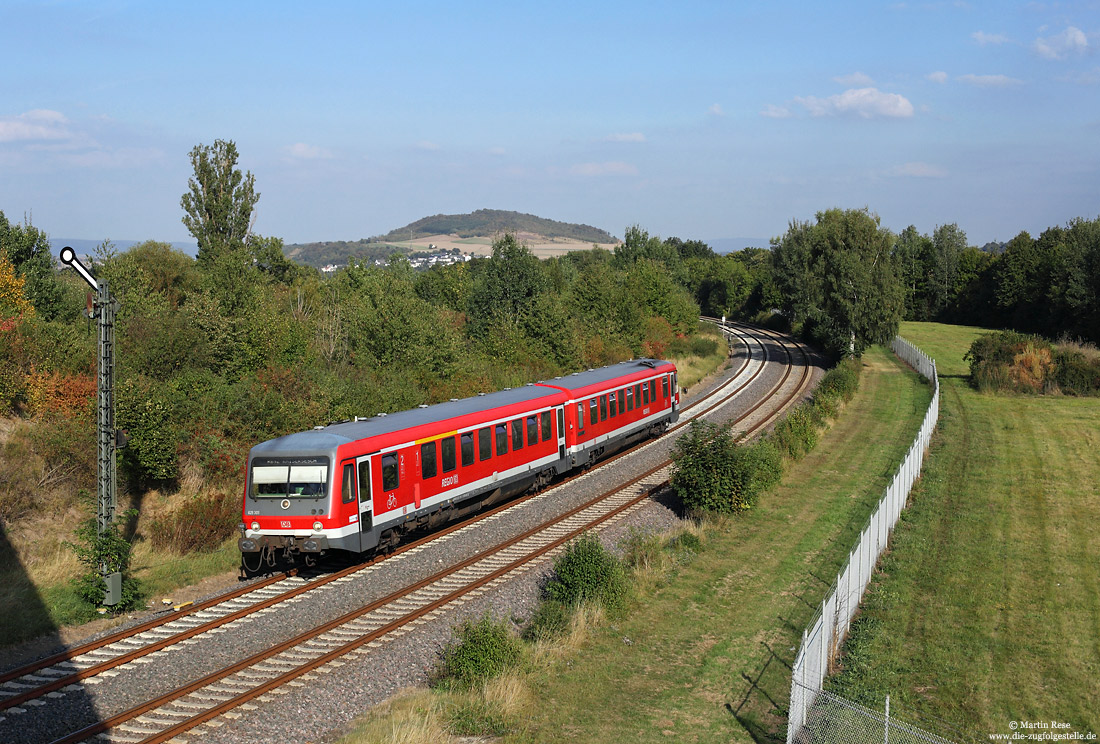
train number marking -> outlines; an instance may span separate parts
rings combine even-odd
[[[454,486],[458,485],[458,475],[456,474],[441,479],[441,487],[445,488]]]
[[[349,516],[349,524],[358,522],[359,518],[359,514],[353,514]]]

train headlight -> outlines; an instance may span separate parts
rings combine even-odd
[[[250,526],[251,530],[255,531],[259,531],[260,527],[258,521],[253,521]]]
[[[318,532],[322,530],[323,526],[321,522],[316,520],[313,524],[313,531]]]

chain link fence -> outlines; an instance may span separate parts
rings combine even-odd
[[[952,744],[950,741],[891,716],[888,697],[884,710],[880,711],[865,707],[826,690],[817,690],[814,703],[793,741],[799,744],[867,744],[871,742],[881,742],[885,744]]]
[[[933,383],[933,396],[917,435],[874,512],[863,529],[844,569],[837,577],[826,599],[806,630],[792,669],[792,684],[789,709],[787,742],[873,742],[881,738],[849,738],[839,730],[827,729],[817,701],[824,695],[843,700],[822,690],[823,682],[837,656],[876,564],[905,505],[909,491],[920,473],[925,453],[938,418],[940,391],[935,361],[904,339],[896,337],[891,346],[895,354]],[[921,741],[944,741],[934,738]]]

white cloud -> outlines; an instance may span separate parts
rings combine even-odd
[[[936,71],[927,75],[926,78],[931,81],[942,84],[946,82],[948,78],[948,74],[943,71]]]
[[[769,118],[788,118],[792,115],[789,109],[785,107],[768,104],[760,113],[760,115]]]
[[[0,142],[48,140],[68,139],[72,136],[68,128],[68,121],[64,115],[59,112],[50,110],[36,109],[14,116],[0,116]]]
[[[330,159],[334,156],[331,151],[321,147],[304,143],[296,143],[286,149],[291,158],[303,160],[326,159]]]
[[[637,143],[641,143],[646,141],[646,138],[643,133],[637,132],[631,133],[615,133],[605,138],[605,141],[612,142]]]
[[[1034,48],[1039,55],[1047,59],[1058,60],[1064,59],[1073,54],[1082,54],[1089,48],[1088,39],[1085,33],[1076,27],[1069,26],[1062,33],[1051,36],[1038,38],[1034,43]]]
[[[865,87],[873,85],[873,80],[867,75],[858,71],[851,74],[834,77],[834,81],[843,85],[851,87]]]
[[[614,175],[625,175],[630,176],[638,174],[638,170],[634,165],[619,161],[609,161],[605,162],[592,162],[573,165],[568,171],[574,175],[588,177],[594,177]]]
[[[725,115],[725,113],[722,107],[719,103],[714,103],[708,108],[708,113],[712,115],[721,117]]]
[[[493,147],[488,150],[488,154],[496,156],[502,156],[506,154],[505,148],[501,147]]]
[[[420,150],[427,151],[436,151],[440,150],[440,146],[436,143],[428,141],[420,141],[415,144],[415,148]]]
[[[894,168],[892,172],[894,176],[922,178],[945,178],[948,174],[946,170],[942,167],[918,161],[904,163]]]
[[[824,98],[810,97],[795,97],[795,101],[807,109],[811,115],[817,117],[835,115],[854,114],[864,118],[884,117],[897,118],[913,117],[914,107],[910,101],[899,94],[882,92],[872,87],[845,90],[843,93]]]
[[[1022,80],[1001,74],[985,75],[966,74],[958,77],[960,81],[979,87],[1008,87],[1023,84]]]
[[[994,45],[998,45],[1006,43],[1009,41],[1008,37],[1002,34],[990,34],[980,30],[972,33],[971,36],[979,46]]]

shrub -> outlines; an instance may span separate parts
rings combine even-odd
[[[839,399],[845,402],[849,402],[858,389],[861,364],[858,359],[849,358],[842,361],[825,374],[814,393],[814,399],[825,398]]]
[[[216,492],[187,500],[183,505],[165,517],[153,520],[149,527],[150,541],[155,548],[184,554],[194,551],[209,551],[217,548],[232,534],[241,518],[240,498],[229,493]]]
[[[524,629],[522,636],[527,641],[551,640],[562,636],[568,631],[572,615],[572,608],[568,605],[555,600],[545,599],[539,603],[538,607],[528,624]]]
[[[778,447],[768,439],[747,445],[739,445],[734,442],[729,425],[719,426],[705,422],[692,422],[688,432],[680,437],[674,448],[672,486],[687,508],[722,513],[740,512],[753,507],[760,493],[774,486],[782,475],[782,461]]]
[[[774,440],[780,451],[789,458],[796,461],[813,449],[817,445],[818,431],[818,421],[816,421],[812,404],[803,403],[791,410],[787,414],[775,427],[773,434]]]
[[[981,335],[973,342],[964,359],[969,361],[971,384],[979,390],[1010,391],[1039,393],[1053,386],[1053,358],[1050,343],[1038,336],[1009,331]]]
[[[518,664],[521,658],[522,646],[503,621],[497,621],[487,614],[475,621],[468,619],[455,629],[456,642],[443,652],[437,675],[437,681],[453,683],[463,688],[487,680]]]
[[[584,601],[595,601],[612,611],[622,609],[625,605],[628,588],[625,572],[621,561],[606,549],[594,534],[586,533],[568,544],[565,550],[555,561],[552,575],[545,588],[546,598],[574,607]]]
[[[1063,393],[1073,395],[1095,395],[1100,393],[1100,359],[1094,358],[1090,359],[1086,354],[1078,350],[1059,347],[1054,354],[1054,380],[1058,387]]]
[[[96,517],[89,518],[74,532],[75,542],[65,544],[73,551],[84,568],[84,572],[71,581],[77,594],[85,603],[95,606],[101,605],[106,596],[106,583],[102,574],[118,572],[122,574],[122,588],[120,601],[110,608],[115,614],[140,607],[144,604],[145,595],[139,583],[128,574],[133,545],[122,535],[122,526],[137,516],[137,510],[130,510],[118,515],[102,534],[98,534]]]
[[[691,342],[691,353],[696,356],[703,357],[708,357],[714,355],[718,352],[719,345],[716,339],[709,337],[696,337]]]

